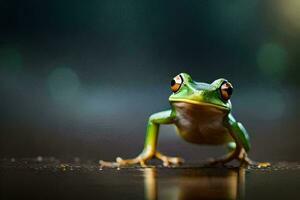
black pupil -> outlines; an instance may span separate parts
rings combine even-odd
[[[233,89],[230,84],[226,83],[223,85],[227,86],[223,89],[227,92],[228,96],[231,96],[233,91]]]
[[[174,86],[176,82],[174,81],[176,80],[172,80],[171,82],[171,86]]]
[[[229,87],[225,89],[229,95],[230,97],[232,95],[233,89],[233,88],[229,86]]]

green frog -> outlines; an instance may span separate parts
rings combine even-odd
[[[172,165],[179,165],[185,161],[179,157],[172,157],[165,155],[157,150],[157,143],[159,131],[159,126],[165,124],[174,124],[180,136],[188,142],[203,145],[227,145],[228,152],[225,156],[215,159],[210,160],[209,164],[225,164],[235,159],[239,160],[241,164],[256,165],[266,167],[271,163],[260,163],[252,161],[247,154],[251,147],[248,134],[243,125],[234,118],[231,112],[232,106],[230,100],[233,91],[233,87],[231,83],[225,79],[221,78],[214,81],[211,84],[194,81],[188,73],[181,73],[172,79],[171,84],[172,95],[168,98],[172,109],[152,114],[148,121],[145,141],[143,151],[137,157],[130,159],[124,159],[117,157],[115,162],[100,161],[101,166],[117,167],[138,164],[142,166],[146,166],[146,161],[155,158],[161,160],[165,166]]]

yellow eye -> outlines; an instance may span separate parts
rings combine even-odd
[[[171,82],[171,89],[174,93],[178,91],[180,88],[182,84],[183,80],[181,76],[179,75],[176,76],[176,78],[175,76]]]
[[[230,98],[233,92],[233,88],[231,84],[232,83],[230,83],[226,81],[224,81],[221,86],[220,89],[221,97],[225,100],[231,99]]]

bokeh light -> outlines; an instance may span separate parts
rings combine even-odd
[[[80,86],[80,82],[78,77],[77,75],[72,69],[65,66],[60,66],[53,70],[50,74],[48,78],[48,87],[51,94],[52,98],[62,103],[66,103],[69,101],[73,101],[74,98],[78,97],[79,90]]]
[[[286,71],[287,63],[287,53],[285,49],[281,46],[279,44],[273,43],[266,43],[261,46],[258,51],[257,56],[257,62],[258,66],[262,73],[266,75],[270,76],[273,78],[277,78],[279,79],[283,77]]]
[[[1,47],[0,50],[0,79],[2,87],[10,88],[16,84],[18,74],[22,71],[23,65],[22,61],[22,57],[18,50],[16,48],[10,47]]]
[[[277,12],[278,14],[279,20],[277,23],[281,28],[282,31],[289,33],[289,35],[299,35],[300,29],[300,22],[299,24],[300,16],[300,1],[298,0],[277,0],[275,3]]]
[[[142,144],[148,117],[153,113],[171,108],[168,102],[170,78],[181,72],[188,72],[196,81],[210,82],[218,77],[225,77],[234,84],[235,90],[232,100],[234,116],[246,126],[253,139],[254,157],[263,159],[268,158],[280,159],[285,156],[292,161],[296,157],[289,152],[298,152],[299,146],[295,139],[298,128],[299,109],[297,109],[299,94],[299,54],[299,0],[260,1],[256,0],[234,1],[159,1],[155,2],[143,1],[106,1],[72,2],[54,1],[11,2],[4,1],[0,19],[2,25],[0,33],[0,80],[2,133],[0,140],[1,155],[43,156],[43,152],[53,155],[74,155],[91,159],[107,156],[123,151],[122,144],[129,154],[135,154],[138,146],[129,144]],[[173,126],[161,127],[162,136],[166,138],[164,147],[177,149],[171,138],[177,138],[174,134]],[[178,153],[199,159],[199,152],[189,153],[183,148],[178,149]],[[277,136],[281,140],[271,139],[267,133]],[[113,152],[111,145],[119,145]],[[267,146],[263,143],[266,139],[271,145]],[[283,147],[274,151],[273,146]],[[83,142],[86,148],[78,148]],[[269,154],[261,154],[269,148]]]

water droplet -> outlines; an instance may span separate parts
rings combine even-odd
[[[80,158],[79,157],[75,157],[74,160],[74,162],[79,163],[80,162]]]
[[[35,159],[39,162],[42,162],[43,161],[43,157],[41,156],[39,156]]]

